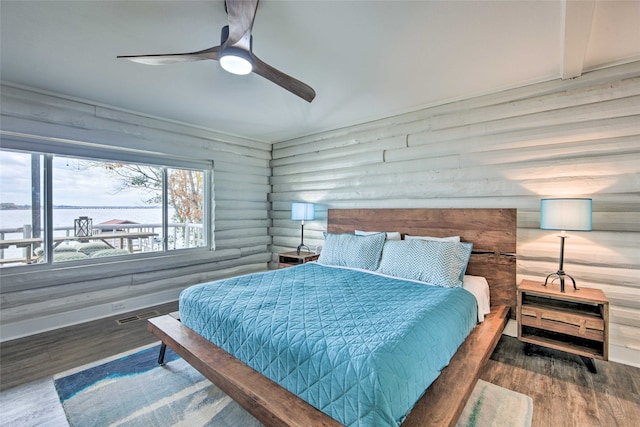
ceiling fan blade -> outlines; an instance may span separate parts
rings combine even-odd
[[[229,24],[229,36],[224,46],[234,46],[244,39],[247,46],[238,46],[250,51],[250,40],[251,32],[259,0],[226,0],[226,4]]]
[[[253,72],[267,79],[305,100],[310,102],[315,98],[316,94],[312,87],[276,69],[260,60],[259,58],[252,54],[253,62]]]
[[[187,53],[167,54],[136,55],[126,56],[117,56],[118,59],[126,59],[130,61],[151,65],[161,65],[178,63],[199,61],[202,60],[218,60],[218,54],[221,48],[219,45],[205,50]]]

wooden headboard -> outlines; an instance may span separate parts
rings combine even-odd
[[[516,209],[421,209],[329,209],[327,229],[329,233],[353,233],[354,230],[399,232],[403,235],[432,236],[437,237],[460,236],[462,242],[473,242],[473,249],[466,274],[485,277],[490,285],[491,305],[503,304],[511,307],[511,316],[515,317],[516,293],[516,243],[517,213]]]

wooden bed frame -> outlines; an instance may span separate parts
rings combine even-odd
[[[515,289],[516,209],[347,209],[328,211],[328,231],[334,233],[353,233],[355,229],[367,231],[397,231],[405,235],[426,235],[440,237],[459,235],[462,241],[474,242],[474,247],[466,274],[485,276],[490,286],[492,308],[484,322],[476,326],[454,355],[449,364],[427,390],[408,415],[402,425],[406,427],[429,426],[454,426],[458,419],[478,379],[482,369],[495,348],[505,326],[510,312],[515,313]],[[184,325],[170,314],[149,320],[148,327],[151,332],[266,426],[340,426],[341,424],[251,368]]]

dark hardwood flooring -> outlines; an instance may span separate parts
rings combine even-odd
[[[561,427],[568,426],[583,427],[640,426],[640,369],[612,362],[595,361],[597,373],[592,375],[579,357],[557,351],[534,347],[534,353],[528,356],[523,353],[524,345],[514,338],[503,336],[481,375],[481,379],[533,397],[534,406],[532,427]],[[115,321],[129,316],[125,314],[3,343],[0,347],[0,385],[2,390],[39,379],[157,341],[146,329],[146,319],[120,325]],[[164,314],[177,310],[177,302],[130,313],[134,315],[154,310]]]
[[[580,357],[559,351],[533,346],[531,355],[525,355],[524,344],[515,338],[503,336],[479,378],[508,389],[528,395],[533,398],[533,414],[532,427],[563,427],[567,426],[584,427],[635,427],[640,426],[640,369],[618,363],[595,360],[597,373],[592,374]]]
[[[49,377],[58,373],[112,356],[157,341],[155,337],[147,331],[147,320],[138,320],[118,325],[117,320],[139,315],[145,317],[150,311],[156,311],[160,314],[166,314],[177,310],[178,301],[114,316],[6,342],[0,343],[0,390],[2,390],[39,379]]]

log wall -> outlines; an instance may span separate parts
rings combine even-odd
[[[640,188],[640,61],[588,73],[576,79],[551,81],[428,108],[408,114],[274,144],[271,185],[273,253],[290,250],[300,243],[300,223],[290,220],[290,202],[296,201],[318,202],[317,220],[305,223],[305,243],[311,247],[322,244],[327,208],[518,208],[517,262],[518,279],[541,279],[558,269],[559,241],[555,232],[539,230],[539,199],[545,197],[591,197],[593,201],[593,232],[572,233],[566,244],[564,270],[576,278],[580,286],[601,288],[611,302],[610,358],[640,367]]]
[[[125,312],[160,303],[176,300],[180,291],[189,285],[213,279],[264,270],[271,257],[267,248],[271,241],[268,231],[270,225],[269,208],[271,144],[228,136],[204,129],[135,114],[81,100],[75,100],[7,85],[1,87],[1,126],[2,131],[133,148],[174,155],[185,155],[214,161],[214,186],[213,193],[215,250],[196,255],[163,257],[150,260],[129,261],[107,266],[79,269],[73,272],[62,269],[47,272],[29,271],[16,274],[9,268],[0,269],[2,283],[0,309],[3,340],[25,335],[120,312]],[[34,283],[47,285],[29,290]]]

